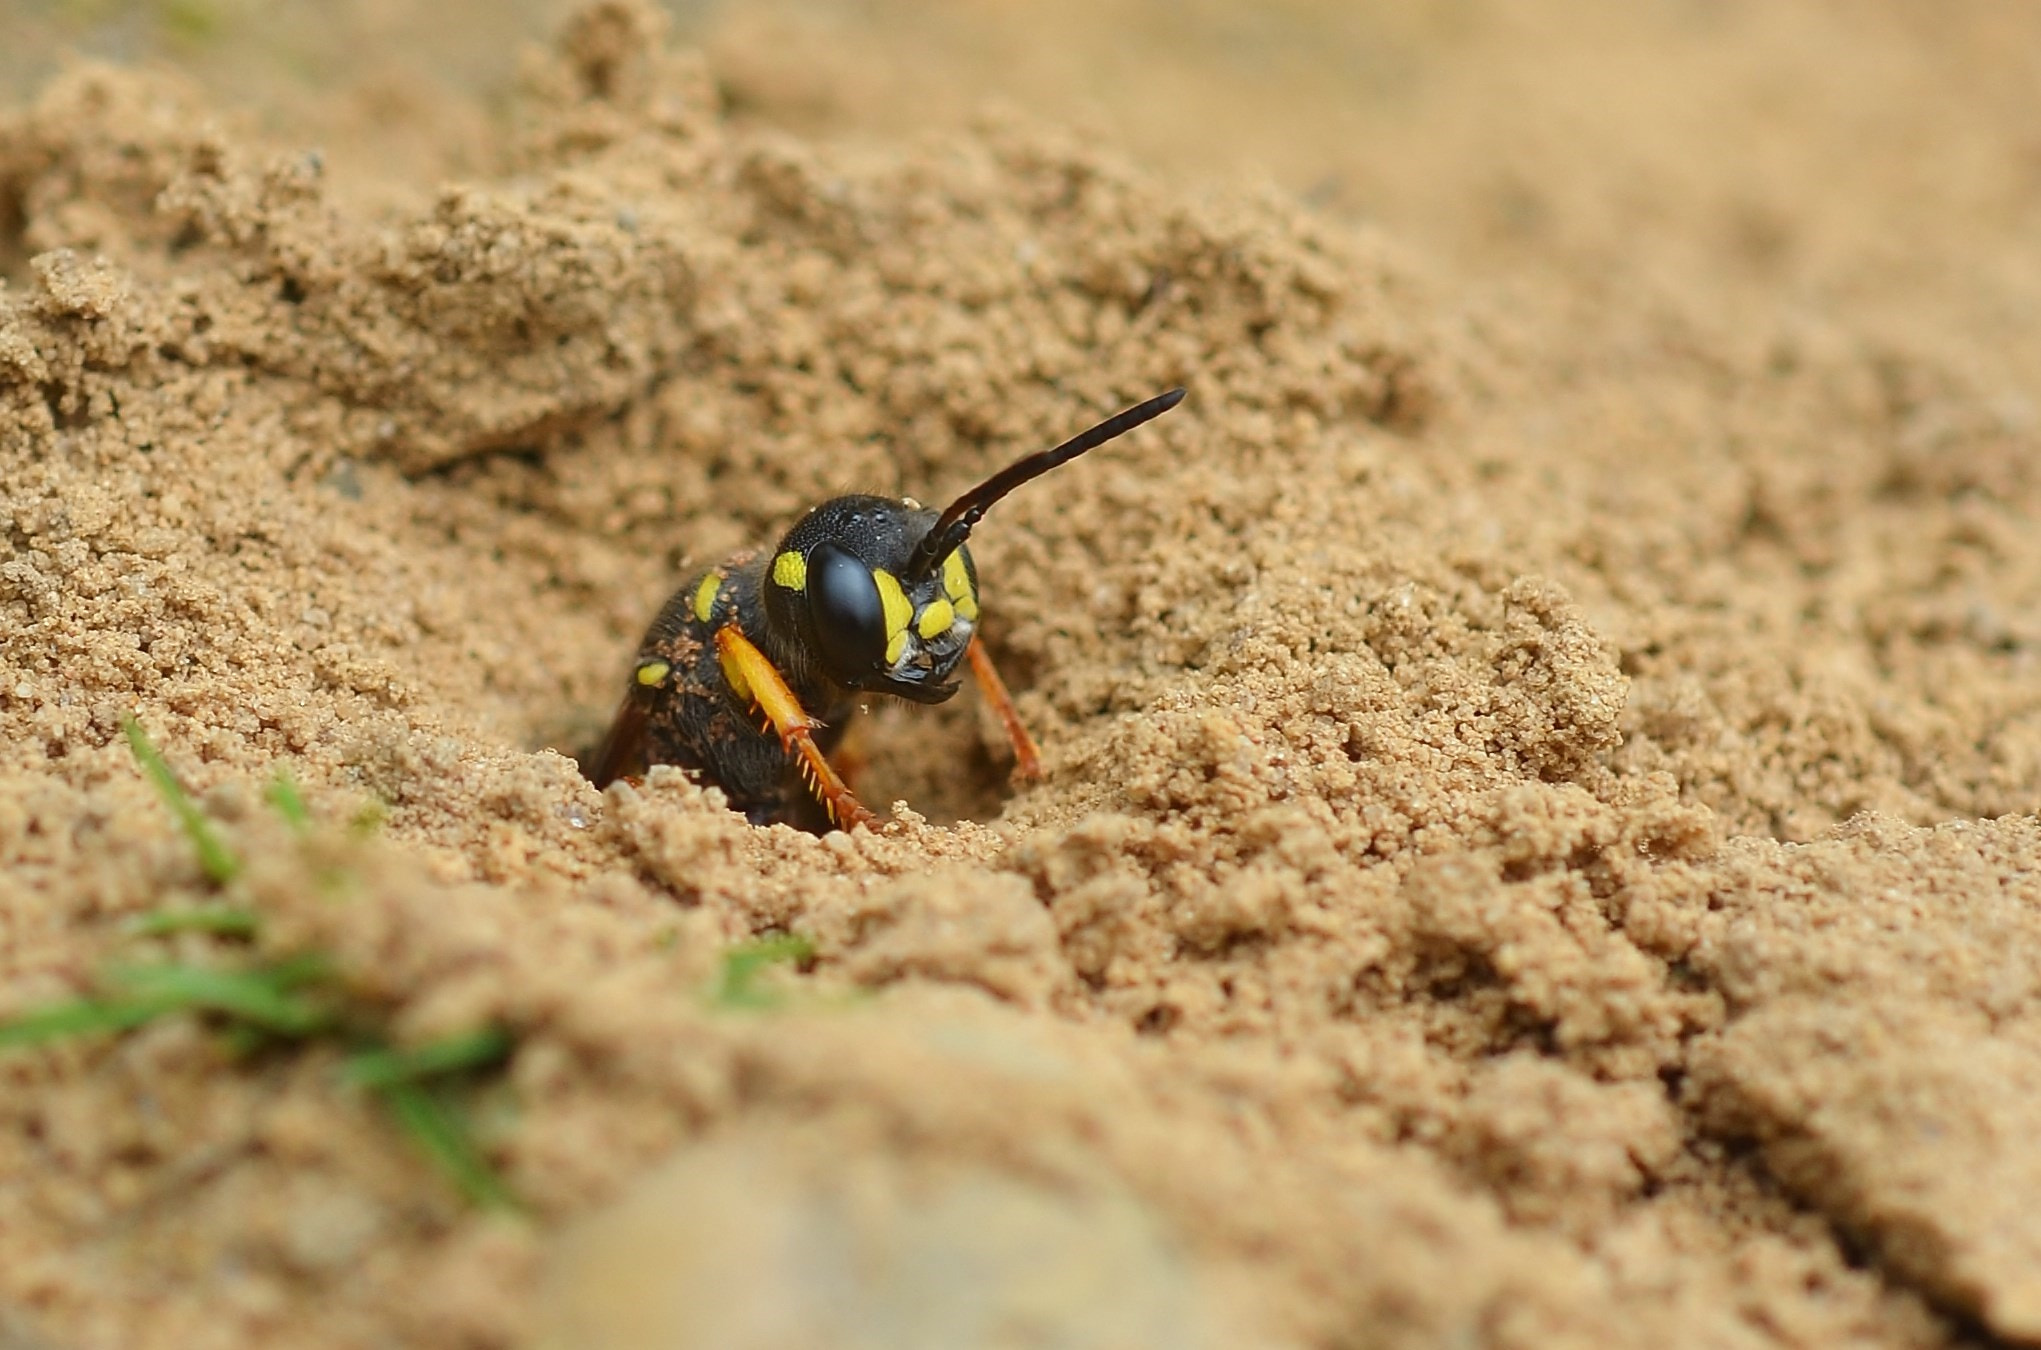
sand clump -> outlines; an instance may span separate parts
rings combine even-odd
[[[241,1060],[189,1021],[106,1042],[0,1055],[0,1344],[152,1346],[587,1343],[591,1298],[750,1278],[709,1321],[675,1298],[603,1344],[713,1344],[746,1328],[809,1344],[846,1269],[896,1272],[859,1286],[854,1343],[938,1343],[1052,1324],[1080,1343],[1916,1345],[2041,1337],[2034,1219],[2041,767],[2036,446],[1986,361],[1954,360],[1837,323],[1752,327],[1609,296],[1503,307],[1397,241],[1261,192],[1188,193],[1073,135],[1009,114],[914,143],[817,140],[720,112],[716,68],[670,45],[655,10],[607,2],[574,17],[459,183],[361,193],[313,152],[270,144],[175,78],[85,66],[0,119],[0,1018],[77,991],[136,950],[134,915],[213,892],[126,754],[121,718],[140,718],[249,863],[236,895],[263,915],[261,950],[330,952],[351,994],[405,1042],[499,1021],[519,1049],[476,1105],[483,1138],[528,1214],[465,1208],[318,1050]],[[912,805],[876,836],[754,830],[675,772],[596,794],[568,758],[600,732],[640,628],[683,569],[767,537],[806,504],[853,486],[937,499],[1115,407],[1181,382],[1192,395],[1171,417],[1004,504],[980,534],[989,639],[1047,756],[1046,781],[1014,792],[997,723],[968,695],[938,710],[877,709],[854,735],[863,797]],[[816,944],[776,1012],[740,1015],[705,1000],[726,943],[787,929]],[[912,1252],[963,1249],[986,1296],[929,1323]],[[297,836],[259,798],[287,764],[324,826]],[[661,1267],[739,1223],[749,1261]],[[756,1173],[751,1212],[725,1181]]]

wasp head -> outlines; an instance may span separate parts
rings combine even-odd
[[[845,688],[892,694],[925,704],[944,701],[957,690],[952,675],[971,643],[979,613],[977,573],[964,542],[991,506],[1019,486],[1143,424],[1180,403],[1185,391],[1176,388],[1112,417],[1055,448],[1023,458],[961,496],[940,514],[908,499],[848,494],[812,508],[781,540],[769,564],[764,601],[769,619],[780,632],[791,634],[796,653]]]
[[[959,544],[929,574],[910,579],[907,568],[914,550],[938,517],[912,501],[859,494],[835,498],[812,509],[782,539],[769,562],[765,586],[766,613],[782,631],[792,633],[801,652],[833,681],[850,689],[892,694],[924,704],[944,701],[958,689],[951,677],[970,643],[979,611],[976,572],[967,550]]]

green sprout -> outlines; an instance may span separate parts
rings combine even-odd
[[[475,1141],[464,1114],[425,1084],[415,1081],[399,1081],[379,1089],[382,1100],[396,1122],[408,1133],[416,1147],[430,1159],[471,1205],[485,1209],[513,1210],[520,1206],[516,1196],[497,1175]]]
[[[0,1050],[27,1048],[89,1037],[123,1035],[167,1017],[186,1015],[209,1019],[237,1052],[336,1041],[348,1050],[340,1068],[341,1082],[373,1093],[402,1132],[469,1202],[480,1207],[516,1207],[516,1198],[491,1169],[462,1112],[444,1089],[456,1078],[501,1067],[515,1049],[511,1034],[495,1026],[408,1048],[390,1047],[372,1020],[348,1004],[333,960],[314,951],[235,968],[183,962],[110,967],[93,996],[57,1002],[0,1022]],[[208,880],[224,888],[240,875],[240,862],[191,800],[139,724],[129,718],[123,728],[137,761],[184,828]],[[221,903],[155,911],[141,916],[130,926],[131,935],[147,938],[193,933],[252,942],[260,933],[259,915],[238,905]],[[311,818],[293,780],[280,771],[268,792],[269,800],[287,822],[302,832]]]
[[[490,1168],[459,1109],[440,1092],[442,1085],[459,1076],[501,1066],[515,1046],[509,1033],[492,1027],[405,1049],[391,1047],[374,1031],[361,1029],[331,985],[335,975],[329,960],[306,954],[246,969],[226,969],[189,964],[141,966],[108,971],[103,994],[36,1009],[0,1024],[0,1051],[97,1036],[125,1034],[172,1015],[198,1015],[218,1020],[230,1046],[240,1051],[334,1039],[356,1048],[341,1062],[340,1081],[374,1092],[397,1125],[471,1204],[494,1208],[515,1207],[515,1198]]]
[[[348,830],[353,837],[360,839],[375,835],[385,823],[389,808],[379,799],[371,798],[363,803],[348,822]]]
[[[778,1006],[782,999],[780,993],[760,985],[760,975],[775,965],[805,961],[815,956],[814,945],[810,939],[796,934],[785,934],[739,944],[724,952],[720,976],[710,998],[716,1006],[731,1009],[762,1009]]]
[[[306,1039],[334,1029],[337,1020],[332,1009],[306,990],[306,986],[330,976],[330,966],[321,957],[309,956],[245,970],[226,970],[181,963],[113,970],[107,978],[117,991],[115,1006],[159,1007],[165,1012],[216,1014],[248,1029],[284,1039]]]
[[[301,834],[309,830],[312,824],[312,817],[294,778],[286,768],[279,766],[265,794],[266,799],[289,826]]]
[[[0,1025],[0,1049],[23,1047],[80,1037],[120,1033],[137,1028],[163,1015],[168,1009],[135,1001],[104,1001],[84,999],[52,1004],[20,1015]]]
[[[331,1013],[298,992],[329,969],[325,962],[305,957],[246,970],[226,970],[183,964],[127,968],[109,972],[104,995],[51,1005],[0,1024],[0,1048],[29,1046],[72,1037],[129,1031],[165,1016],[183,1013],[219,1014],[253,1030],[290,1038],[304,1037],[325,1029],[331,1022]]]
[[[355,1052],[341,1065],[342,1081],[377,1093],[393,1118],[469,1202],[481,1208],[514,1209],[518,1201],[495,1173],[474,1140],[463,1113],[438,1090],[439,1081],[502,1066],[514,1048],[513,1037],[501,1028],[489,1027],[405,1049],[377,1046]]]
[[[200,45],[218,36],[224,26],[225,16],[220,5],[212,0],[163,0],[159,7],[161,24],[173,39],[188,45]]]
[[[490,1026],[477,1031],[456,1035],[410,1049],[383,1048],[363,1051],[351,1056],[341,1071],[343,1080],[356,1086],[379,1089],[417,1083],[425,1079],[498,1067],[510,1056],[514,1043],[508,1032]]]
[[[252,911],[238,906],[219,904],[151,911],[136,917],[129,926],[129,932],[136,937],[160,937],[189,932],[241,939],[253,939],[257,934],[258,918]]]
[[[224,886],[238,875],[241,864],[192,800],[138,721],[131,716],[123,719],[123,730],[132,752],[140,767],[179,822],[193,846],[203,872],[214,884]]]

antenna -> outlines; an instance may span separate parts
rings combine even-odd
[[[1176,406],[1185,397],[1186,389],[1178,387],[1118,413],[1052,449],[1024,457],[963,494],[946,509],[914,549],[905,568],[902,583],[911,584],[928,576],[939,562],[963,543],[991,506],[1022,485],[1074,459],[1129,432]]]

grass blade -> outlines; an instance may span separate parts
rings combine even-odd
[[[332,958],[321,952],[305,952],[277,960],[248,972],[278,990],[287,991],[334,978],[337,972]]]
[[[328,1010],[296,995],[278,983],[275,971],[227,971],[184,965],[125,968],[111,973],[110,979],[132,1001],[161,1003],[166,1011],[186,1010],[219,1013],[280,1036],[300,1039],[331,1028],[334,1019]]]
[[[413,1081],[395,1081],[377,1090],[397,1123],[470,1203],[483,1208],[511,1209],[518,1206],[514,1196],[496,1174],[471,1135],[463,1118],[429,1089]]]
[[[33,1046],[70,1038],[117,1034],[134,1029],[178,1008],[175,1004],[143,999],[105,1001],[74,1000],[37,1009],[0,1024],[0,1049]]]
[[[157,937],[186,932],[196,932],[229,937],[251,939],[257,934],[258,920],[254,912],[234,906],[214,905],[170,910],[158,910],[139,916],[129,927],[134,936]]]
[[[144,774],[151,782],[177,819],[193,846],[205,875],[216,884],[223,885],[232,880],[240,870],[239,860],[220,838],[181,785],[139,722],[127,716],[123,721],[123,729],[133,754]]]
[[[812,941],[799,935],[787,934],[735,945],[724,954],[720,977],[712,998],[717,1005],[728,1008],[761,1008],[773,1006],[780,1000],[774,992],[758,987],[759,975],[773,965],[799,962],[815,955]]]
[[[287,768],[279,766],[265,793],[266,799],[288,825],[300,834],[308,831],[312,824],[311,813],[293,777]]]
[[[388,808],[381,800],[369,799],[355,812],[348,824],[349,833],[357,838],[365,838],[375,835],[387,820]]]
[[[357,1053],[344,1062],[341,1071],[343,1080],[359,1087],[382,1088],[429,1078],[492,1067],[507,1059],[514,1045],[509,1033],[493,1026],[475,1032],[445,1038],[410,1049],[381,1048]]]

